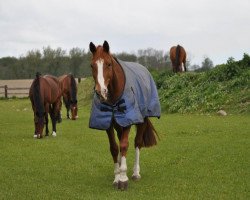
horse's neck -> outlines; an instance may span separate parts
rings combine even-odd
[[[112,60],[113,64],[113,77],[112,82],[109,89],[110,91],[110,95],[111,103],[115,103],[122,94],[125,86],[125,75],[123,70],[119,63],[113,58]]]

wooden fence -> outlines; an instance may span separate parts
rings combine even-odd
[[[33,79],[19,79],[17,80],[0,80],[0,98],[4,98],[19,97],[28,97],[30,87],[33,81]],[[80,81],[85,79],[84,78],[77,78],[75,79],[78,83],[82,82]]]
[[[11,86],[11,88],[6,85],[2,86],[0,86],[0,96],[3,97],[7,98],[12,97],[28,97],[29,92],[29,88],[25,87],[18,87],[12,88]]]

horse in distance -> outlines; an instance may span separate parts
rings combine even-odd
[[[145,67],[137,63],[121,61],[112,56],[108,42],[104,41],[103,45],[96,46],[91,42],[89,46],[92,56],[91,65],[93,78],[95,82],[94,90],[94,94],[89,124],[89,127],[92,128],[106,131],[109,140],[110,150],[114,164],[114,176],[113,186],[121,190],[125,190],[128,186],[127,165],[126,157],[129,144],[128,138],[131,127],[134,123],[136,126],[136,135],[134,140],[135,154],[135,160],[133,169],[132,180],[138,180],[141,178],[139,161],[140,155],[140,149],[143,147],[150,147],[157,144],[157,133],[149,118],[150,117],[160,117],[160,105],[156,86],[151,75]],[[116,142],[115,130],[116,130],[119,143]]]
[[[34,138],[42,138],[43,136],[44,122],[46,126],[46,136],[50,135],[49,134],[48,123],[48,115],[49,113],[52,123],[52,127],[53,131],[51,135],[56,136],[56,123],[61,121],[61,117],[60,112],[62,103],[61,102],[61,89],[59,80],[55,77],[50,75],[41,76],[38,72],[35,78],[32,83],[29,92],[29,96],[34,114],[34,123],[35,127]]]
[[[176,46],[174,46],[170,48],[170,57],[173,69],[174,74],[175,73],[180,72],[185,72],[187,71],[186,66],[186,52],[184,48],[182,46],[178,45]]]
[[[77,112],[78,114],[77,96],[77,85],[74,76],[71,74],[66,74],[68,75],[63,75],[59,77],[58,78],[61,84],[62,95],[63,97],[63,101],[65,105],[67,114],[66,114],[68,119],[76,120],[78,117]],[[71,116],[70,118],[69,111],[71,111]]]

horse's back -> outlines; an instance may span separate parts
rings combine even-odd
[[[130,62],[126,62],[119,60],[119,62],[123,69],[125,73],[126,81],[123,96],[131,95],[134,96],[138,104],[138,107],[143,117],[151,117],[149,116],[156,117],[154,116],[159,117],[160,115],[160,106],[159,99],[156,86],[152,76],[151,75],[147,68],[138,63]],[[126,95],[126,91],[129,91],[128,93]],[[131,93],[131,89],[132,89],[132,93]]]
[[[59,75],[58,80],[61,82],[65,81],[68,76],[66,73],[65,75],[60,76]]]
[[[44,93],[44,97],[48,102],[52,103],[59,99],[61,96],[61,88],[60,83],[57,77],[50,75],[44,75],[40,80],[40,88],[43,93]]]

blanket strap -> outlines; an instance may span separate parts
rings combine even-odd
[[[101,106],[100,109],[103,112],[112,112],[112,113],[116,112],[120,112],[124,113],[124,112],[127,108],[126,109],[126,105],[122,106],[120,105],[125,103],[125,101],[126,100],[122,99],[121,100],[116,103],[117,104],[112,105],[105,103],[101,103],[105,106]]]

